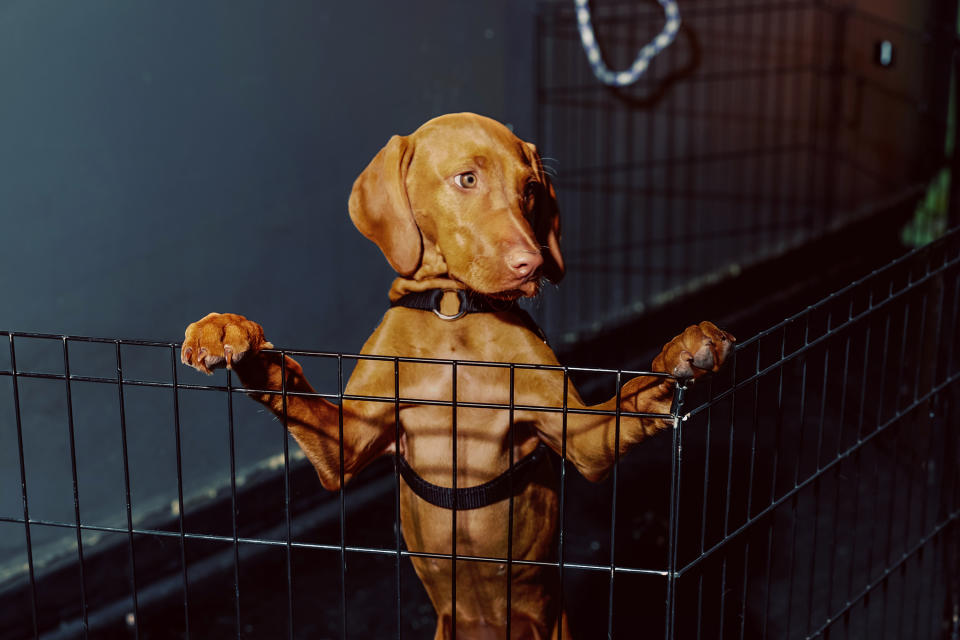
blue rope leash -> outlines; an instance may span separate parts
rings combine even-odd
[[[602,82],[608,85],[622,87],[632,84],[646,71],[651,60],[674,41],[681,23],[678,6],[674,0],[658,0],[665,14],[666,22],[660,33],[650,42],[644,46],[629,69],[622,71],[611,71],[604,62],[594,33],[589,5],[589,0],[574,0],[579,33],[588,60],[596,77]]]

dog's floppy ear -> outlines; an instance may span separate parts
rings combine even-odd
[[[542,186],[542,192],[537,202],[537,210],[534,222],[534,231],[540,246],[548,250],[548,254],[544,254],[544,263],[542,269],[543,275],[554,284],[558,283],[564,277],[565,269],[560,244],[561,233],[559,211],[555,190],[545,170],[535,145],[526,142],[528,149],[532,153],[539,180]]]
[[[354,182],[348,205],[350,217],[360,232],[378,246],[394,270],[405,276],[412,275],[420,265],[422,250],[422,241],[420,231],[415,222],[405,186],[405,179],[412,155],[412,149],[407,137],[394,135]]]

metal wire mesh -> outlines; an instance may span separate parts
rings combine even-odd
[[[950,618],[948,599],[960,508],[957,436],[960,363],[957,358],[960,237],[956,230],[935,245],[902,258],[739,345],[729,385],[715,385],[711,399],[687,413],[681,423],[684,457],[677,495],[681,505],[676,562],[678,608],[692,615],[674,617],[670,631],[675,637],[699,637],[720,628],[722,637],[936,637],[945,632],[937,622]]]
[[[954,40],[948,25],[923,21],[935,3],[915,3],[911,25],[881,18],[862,7],[814,0],[738,2],[689,0],[681,6],[684,24],[673,45],[663,51],[633,88],[613,90],[596,81],[582,53],[575,14],[567,3],[543,4],[538,20],[537,142],[548,154],[563,211],[565,257],[571,267],[569,280],[544,305],[538,318],[550,334],[576,341],[581,335],[618,322],[784,252],[872,213],[882,204],[915,202],[940,164],[946,121],[950,53],[935,43]],[[612,66],[629,64],[638,49],[661,27],[663,18],[656,3],[592,2],[599,42]],[[880,42],[896,50],[896,63],[884,66],[869,57]]]
[[[321,491],[311,468],[278,422],[274,456],[244,452],[244,431],[270,419],[256,415],[229,373],[214,384],[186,383],[176,343],[3,332],[9,346],[0,357],[0,469],[5,507],[0,513],[0,548],[14,559],[0,562],[0,636],[13,638],[136,637],[431,637],[435,621],[408,559],[422,556],[457,565],[498,562],[556,569],[556,588],[576,637],[636,637],[638,631],[668,638],[929,637],[958,632],[959,394],[960,236],[956,230],[738,345],[733,361],[720,376],[675,398],[674,429],[633,450],[604,484],[590,485],[569,470],[565,444],[555,459],[560,527],[554,560],[534,562],[507,557],[478,557],[461,553],[421,553],[408,549],[400,532],[399,475],[385,462],[335,494]],[[538,24],[538,145],[550,156],[564,213],[569,282],[534,311],[551,335],[572,339],[823,234],[891,203],[912,203],[942,163],[947,106],[940,35],[825,2],[692,2],[684,6],[685,29],[634,90],[614,92],[596,85],[582,57],[571,10],[544,4]],[[344,381],[360,355],[286,350],[280,353],[301,359],[326,400],[392,403],[428,401],[400,397],[401,364],[427,363],[453,371],[492,366],[508,371],[510,394],[506,404],[458,402],[457,375],[451,375],[451,427],[455,435],[457,408],[515,413],[514,380],[529,364],[393,358],[395,392],[381,397],[345,396]],[[656,6],[599,2],[594,17],[607,60],[619,67],[660,24]],[[866,42],[894,42],[898,65],[867,70],[853,63]],[[561,384],[582,375],[599,376],[612,394],[633,371],[557,367]],[[116,507],[106,516],[95,511],[84,489],[95,481],[110,486]],[[161,505],[141,496],[143,474],[168,474]],[[117,437],[108,444],[86,442],[95,421],[109,424]],[[196,470],[215,466],[217,483],[198,483]],[[56,456],[60,468],[34,464],[37,456]],[[566,417],[574,411],[564,405],[540,408]],[[37,482],[40,469],[58,476],[53,484]],[[52,509],[39,487],[56,492]],[[451,448],[454,487],[458,449]]]
[[[304,463],[291,454],[285,434],[271,529],[253,536],[242,531],[243,481],[236,462],[235,394],[245,394],[228,375],[216,384],[193,385],[178,378],[179,344],[5,332],[10,362],[0,373],[10,382],[23,513],[0,515],[9,537],[17,527],[24,542],[23,571],[3,589],[14,615],[5,617],[4,637],[96,637],[109,617],[123,611],[132,637],[157,637],[158,623],[168,635],[211,637],[197,627],[208,612],[195,604],[199,567],[217,554],[200,552],[198,545],[215,545],[228,579],[231,610],[219,623],[217,636],[253,637],[245,610],[264,594],[244,571],[254,552],[270,552],[282,589],[271,637],[303,637],[310,613],[296,610],[298,556],[321,553],[328,560],[321,572],[337,597],[316,607],[337,613],[327,635],[358,638],[356,602],[347,583],[348,569],[360,556],[384,559],[368,577],[377,596],[376,611],[393,600],[387,637],[421,637],[405,620],[405,599],[416,594],[403,577],[413,556],[457,563],[507,562],[508,573],[518,564],[557,568],[557,587],[573,616],[578,608],[568,589],[588,574],[606,584],[602,619],[578,624],[597,633],[631,638],[639,612],[659,611],[641,622],[652,634],[668,637],[935,637],[951,606],[951,563],[955,563],[960,497],[957,432],[960,365],[956,347],[960,325],[960,229],[932,245],[909,254],[739,345],[728,370],[689,398],[677,397],[673,434],[659,438],[672,452],[662,480],[668,537],[662,551],[640,560],[619,516],[627,512],[637,485],[625,484],[617,465],[607,486],[606,542],[591,562],[570,543],[576,524],[570,511],[565,443],[557,463],[561,528],[555,561],[540,561],[451,554],[409,551],[399,533],[399,473],[385,473],[381,490],[392,526],[377,544],[349,543],[346,488],[321,507],[334,531],[333,540],[306,539],[291,525],[299,511],[290,483]],[[113,389],[122,466],[123,523],[112,527],[85,521],[76,455],[73,397],[82,384]],[[190,524],[191,503],[185,499],[181,439],[181,398],[193,391],[220,397],[226,414],[230,482],[220,532],[205,532]],[[32,515],[24,446],[25,404],[20,392],[31,381],[51,382],[50,392],[65,397],[59,425],[68,435],[73,519],[53,520]],[[146,434],[130,419],[132,390],[139,387],[170,404],[176,463],[175,517],[160,526],[136,518],[129,445]],[[51,564],[35,565],[33,541],[39,531],[71,531],[76,543],[65,559],[76,572],[59,575]],[[70,345],[101,344],[115,353],[116,376],[77,375],[73,370]],[[588,371],[510,363],[381,358],[393,364],[398,390],[401,364],[411,362],[451,368],[496,367],[508,370],[511,386],[518,371],[547,368],[568,376]],[[167,378],[134,378],[124,369],[129,349],[165,354]],[[367,356],[284,350],[302,360],[316,358],[334,366],[337,391],[315,394],[342,403],[346,362]],[[63,354],[61,371],[39,371],[17,358],[35,341],[55,345]],[[179,612],[158,619],[150,610],[158,584],[180,596]],[[508,403],[428,401],[451,409],[526,410],[510,396]],[[90,586],[106,561],[115,590],[106,596]],[[424,401],[400,396],[351,398],[399,406]],[[90,534],[117,536],[113,555],[104,555]],[[45,597],[52,576],[69,595],[54,603]],[[619,383],[636,371],[588,370]],[[565,406],[532,408],[567,415],[577,410]]]

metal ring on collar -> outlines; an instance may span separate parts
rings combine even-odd
[[[436,296],[435,306],[432,310],[437,317],[443,320],[451,321],[459,318],[466,314],[467,304],[465,291],[461,289],[442,289],[440,295]],[[440,306],[444,294],[449,291],[455,292],[459,300],[459,308],[457,313],[453,315],[449,315],[445,314],[440,311]]]

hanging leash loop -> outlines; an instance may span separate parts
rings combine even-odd
[[[602,82],[610,86],[624,87],[634,83],[647,69],[652,59],[671,44],[674,40],[681,24],[678,4],[673,0],[658,0],[664,12],[666,23],[660,32],[653,40],[643,47],[634,62],[626,71],[612,71],[606,66],[599,48],[593,28],[589,0],[574,0],[577,24],[581,40],[586,56],[595,76]]]

